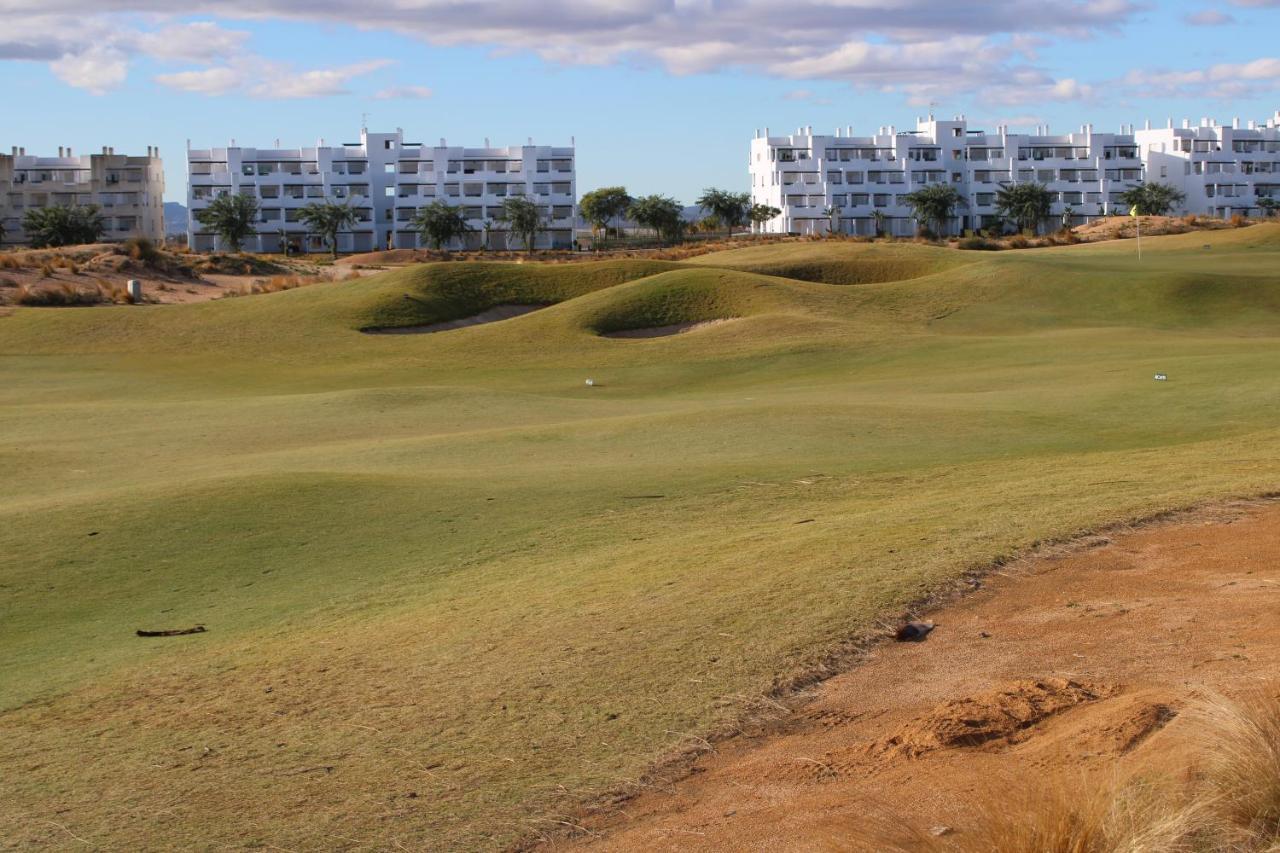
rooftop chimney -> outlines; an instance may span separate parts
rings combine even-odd
[[[61,145],[58,148],[58,157],[61,158],[64,156],[64,149]]]

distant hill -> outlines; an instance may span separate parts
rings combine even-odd
[[[182,234],[187,231],[188,213],[185,205],[175,202],[165,202],[163,210],[166,235]]]

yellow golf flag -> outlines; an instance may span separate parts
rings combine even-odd
[[[1138,208],[1136,205],[1131,208],[1130,215],[1132,217],[1137,218],[1139,214],[1138,212]]]

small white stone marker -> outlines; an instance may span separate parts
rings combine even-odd
[[[142,285],[141,280],[128,280],[127,285],[127,296],[131,302],[138,303],[142,301]]]
[[[1167,381],[1167,375],[1162,373],[1158,373],[1153,377],[1157,381]]]
[[[585,384],[588,387],[594,387],[595,383],[593,379],[590,378],[586,379]]]

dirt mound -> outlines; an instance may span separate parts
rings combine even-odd
[[[510,319],[534,312],[549,306],[540,304],[527,305],[523,304],[503,304],[471,316],[449,321],[422,325],[398,327],[377,327],[360,330],[368,334],[391,335],[416,334],[428,334],[470,327]]]
[[[727,323],[731,319],[717,319],[707,321],[683,323],[653,327],[621,330],[601,333],[602,337],[617,339],[646,339],[678,335]]]
[[[903,727],[895,734],[875,746],[874,751],[916,757],[936,750],[979,746],[993,742],[1014,743],[1029,729],[1048,718],[1081,704],[1114,695],[1118,689],[1114,686],[1057,678],[1021,681],[969,697],[945,702]]]
[[[431,259],[431,254],[423,250],[411,249],[394,249],[355,254],[343,257],[336,261],[336,265],[351,266],[382,265],[396,265],[418,263]]]
[[[1214,218],[1155,216],[1141,216],[1140,221],[1142,236],[1154,236],[1227,229],[1238,226],[1229,221]],[[1086,225],[1078,226],[1073,229],[1077,237],[1086,242],[1135,238],[1139,222],[1131,216],[1112,216],[1098,219]]]

